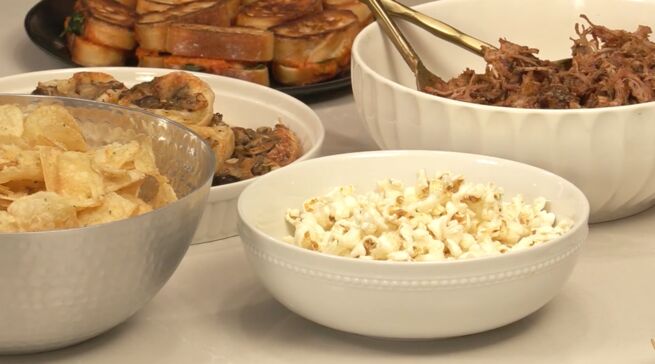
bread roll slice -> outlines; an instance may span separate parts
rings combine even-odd
[[[216,58],[231,61],[265,62],[273,60],[274,40],[273,33],[269,31],[242,27],[220,27],[204,25],[179,23],[169,26],[166,47],[166,51],[177,56],[208,58]]]
[[[73,76],[67,79],[61,79],[39,82],[32,94],[37,95],[60,96],[84,99],[110,103],[116,103],[121,92],[127,90],[126,86],[109,74],[98,72],[76,72]]]
[[[141,48],[157,51],[164,52],[166,48],[166,43],[169,25],[173,23],[181,23],[202,24],[220,26],[229,26],[238,10],[239,0],[220,0],[216,1],[202,1],[192,2],[173,7],[165,11],[143,14],[139,19],[135,25],[136,38]]]
[[[65,24],[65,32],[70,33],[83,37],[96,44],[119,49],[128,50],[132,50],[136,45],[133,29],[135,20],[135,14],[127,7],[111,0],[80,0],[75,3],[74,11],[69,20]]]
[[[120,66],[124,65],[128,54],[125,50],[118,49],[105,46],[94,43],[83,37],[70,33],[67,36],[68,48],[70,52],[72,61],[79,65],[91,67],[96,66]]]
[[[209,125],[213,115],[214,93],[206,83],[197,77],[187,72],[172,72],[163,76],[156,77],[151,81],[138,84],[121,94],[118,101],[119,105],[136,107],[141,108],[183,124],[192,125]]]
[[[304,16],[322,11],[322,0],[259,0],[243,6],[239,12],[236,19],[236,25],[261,29],[268,29],[275,26]]]
[[[274,62],[289,66],[298,66],[308,63],[319,63],[334,59],[338,59],[350,54],[352,43],[359,30],[358,19],[352,12],[343,10],[327,10],[318,14],[312,15],[272,28],[275,35],[275,49]]]

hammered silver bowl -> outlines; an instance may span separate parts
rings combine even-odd
[[[34,352],[60,348],[91,338],[112,328],[129,318],[155,295],[172,275],[187,250],[198,224],[207,199],[215,164],[213,154],[207,144],[189,130],[173,122],[145,112],[106,104],[74,99],[0,94],[0,104],[18,104],[28,109],[42,103],[59,103],[67,107],[78,120],[85,136],[90,143],[100,145],[115,141],[128,141],[142,134],[151,138],[158,167],[170,180],[180,200],[161,208],[137,217],[105,224],[83,228],[38,232],[0,234],[0,354]]]

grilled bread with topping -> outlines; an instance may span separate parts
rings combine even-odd
[[[322,0],[259,0],[243,6],[237,16],[236,25],[261,29],[268,29],[275,26],[304,16],[322,11]]]
[[[174,23],[204,24],[218,26],[229,26],[236,15],[239,5],[239,0],[214,0],[212,1],[197,1],[175,6],[165,11],[148,13],[142,15],[135,24],[136,37],[140,47],[149,50],[165,52],[169,26]]]
[[[59,96],[85,99],[110,103],[117,103],[120,95],[124,91],[128,89],[123,83],[118,81],[112,76],[108,74],[99,72],[77,72],[71,77],[67,79],[39,82],[32,94],[36,95]]]
[[[156,77],[151,81],[138,84],[121,94],[118,101],[119,105],[141,108],[183,124],[205,126],[210,124],[213,116],[214,93],[206,83],[195,76],[185,72],[172,72],[164,76]]]
[[[360,28],[364,29],[363,28],[374,20],[373,15],[367,5],[357,0],[323,0],[323,5],[326,10],[347,10],[352,12],[357,17],[360,24]]]
[[[112,0],[78,0],[74,6],[74,12],[65,20],[64,31],[67,35],[74,35],[74,38],[83,38],[81,43],[83,45],[88,42],[101,46],[126,51],[132,50],[136,45],[133,29],[135,20],[135,14],[127,7]],[[77,42],[70,42],[74,44]]]
[[[140,47],[136,49],[135,54],[137,58],[139,67],[161,68],[165,68],[164,64],[164,60],[167,54],[149,50],[144,49]]]
[[[169,28],[166,46],[166,51],[174,55],[181,56],[205,58],[214,58],[232,61],[265,62],[273,60],[274,40],[273,32],[243,27],[221,27],[193,24],[181,24],[172,24]]]
[[[264,174],[289,164],[302,156],[303,152],[302,146],[295,133],[283,124],[278,123],[273,128],[267,127],[260,127],[255,130],[239,127],[233,127],[235,142],[234,152],[231,157],[224,162],[222,168],[217,169],[215,181],[220,185],[222,181],[231,182],[243,180]]]
[[[175,6],[176,6],[192,2],[197,0],[136,0],[136,13],[139,15],[152,12],[158,12],[165,11]]]
[[[75,63],[79,65],[91,67],[96,66],[121,66],[125,64],[126,60],[129,55],[128,51],[105,46],[94,43],[83,37],[70,33],[67,36],[67,43],[71,56],[71,60]]]
[[[273,64],[272,69],[275,78],[280,82],[287,85],[303,85],[317,82],[331,78],[348,69],[352,43],[360,28],[357,17],[351,11],[341,10],[327,10],[320,13],[306,17],[272,28],[276,38]]]
[[[113,0],[129,8],[130,9],[135,9],[136,5],[136,0]]]
[[[270,85],[269,74],[269,70],[266,63],[258,63],[234,61],[227,61],[221,59],[179,56],[144,50],[138,47],[136,53],[139,66],[146,67],[166,68],[215,74],[244,80],[267,86]]]

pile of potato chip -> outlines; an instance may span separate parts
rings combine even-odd
[[[159,173],[150,140],[144,137],[124,144],[114,143],[99,147],[88,146],[78,123],[65,107],[54,104],[37,106],[33,111],[25,113],[16,105],[0,105],[0,232],[15,232],[38,231],[81,227],[124,219],[142,214],[176,200],[176,195],[167,178]]]

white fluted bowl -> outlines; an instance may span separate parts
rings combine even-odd
[[[534,110],[487,106],[450,100],[416,91],[414,77],[393,46],[384,38],[377,24],[372,24],[359,34],[353,45],[352,85],[361,121],[378,146],[384,149],[432,149],[484,154],[523,162],[549,170],[576,184],[590,200],[592,222],[606,221],[631,215],[646,209],[655,203],[655,103],[608,108],[575,110]],[[489,42],[495,43],[499,37],[540,49],[540,58],[557,59],[569,57],[575,22],[583,22],[578,14],[586,14],[597,24],[634,31],[638,24],[652,25],[655,2],[632,0],[585,1],[563,0],[546,1],[534,0],[441,0],[418,6],[417,9]],[[400,24],[430,69],[445,78],[455,76],[468,67],[480,72],[484,69],[484,60],[408,24]]]
[[[276,299],[291,310],[308,319],[331,328],[369,336],[404,339],[420,339],[456,336],[484,331],[510,323],[526,316],[543,306],[557,294],[573,270],[579,250],[587,235],[588,203],[582,192],[569,182],[547,171],[516,162],[478,155],[431,151],[378,151],[337,155],[304,161],[273,172],[255,181],[242,192],[238,201],[239,231],[248,260],[261,282]],[[352,184],[361,193],[374,189],[376,181],[392,177],[413,185],[418,169],[425,169],[430,174],[440,171],[450,171],[464,176],[468,182],[494,182],[505,190],[507,196],[523,193],[527,200],[542,196],[550,201],[551,210],[559,216],[573,219],[575,223],[571,230],[560,238],[536,247],[499,256],[459,261],[409,262],[367,261],[330,255],[297,247],[281,240],[290,233],[284,218],[287,208],[298,208],[308,198],[325,194],[335,187]]]

